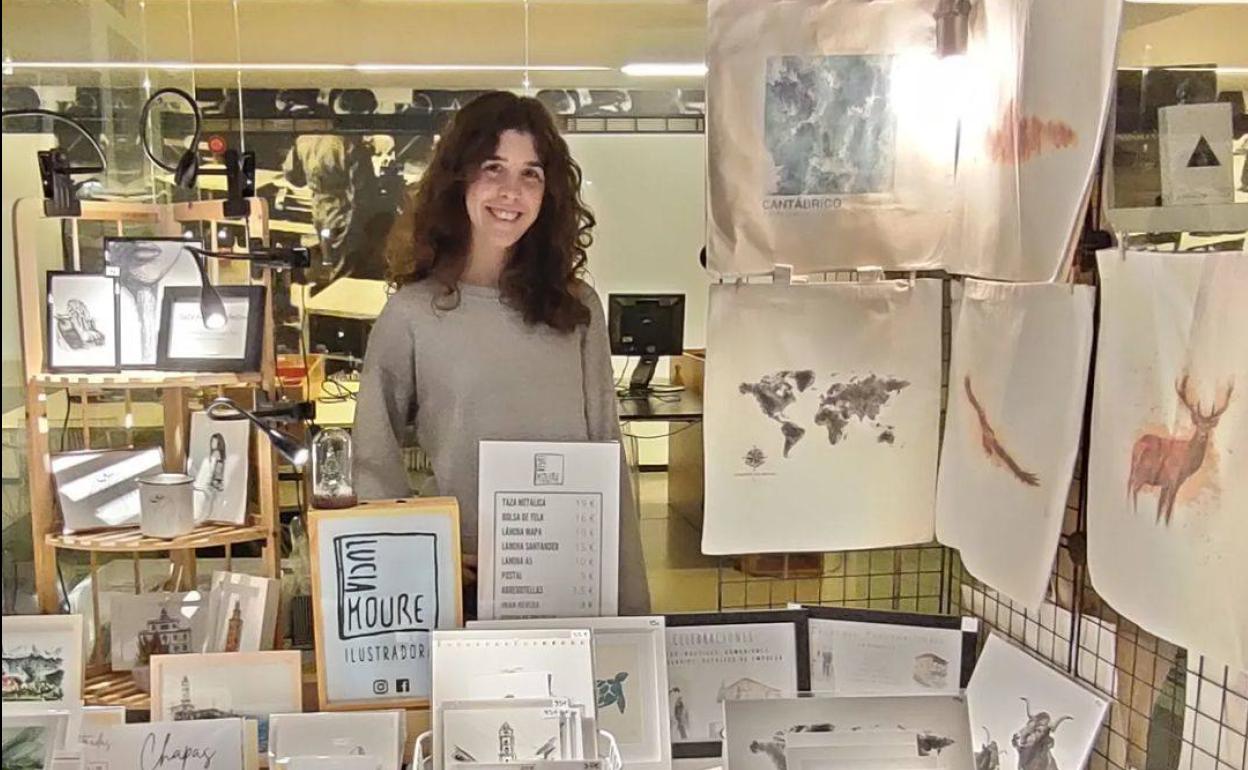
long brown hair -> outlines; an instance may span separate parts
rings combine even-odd
[[[494,154],[503,131],[512,130],[530,134],[545,174],[545,188],[538,218],[515,246],[499,278],[501,301],[520,312],[528,325],[543,323],[564,333],[589,322],[590,313],[574,290],[584,269],[596,219],[580,198],[582,173],[545,107],[535,99],[498,91],[481,95],[459,111],[437,145],[428,169],[405,203],[386,244],[387,279],[395,288],[430,278],[442,286],[441,296],[434,298],[439,307],[452,308],[458,304],[458,282],[466,268],[471,232],[465,201],[466,189],[484,161]]]

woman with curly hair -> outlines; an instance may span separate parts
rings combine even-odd
[[[403,435],[414,425],[417,442],[431,460],[437,493],[458,498],[465,555],[476,555],[479,440],[485,439],[548,441],[599,441],[620,439],[606,324],[599,297],[581,278],[595,220],[580,198],[582,174],[548,112],[538,100],[491,91],[461,109],[438,144],[430,165],[394,227],[387,249],[388,279],[395,289],[370,334],[354,420],[356,485],[361,498],[396,498],[412,494],[401,454]],[[649,604],[637,515],[627,470],[621,465],[620,613],[646,614]]]

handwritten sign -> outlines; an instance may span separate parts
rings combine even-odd
[[[323,708],[376,707],[380,705],[420,705],[430,694],[430,634],[434,628],[458,626],[461,614],[458,507],[452,498],[434,498],[417,501],[373,501],[348,509],[314,511],[310,517],[319,685]]]
[[[483,619],[604,616],[618,613],[618,576],[620,451],[617,443],[555,443],[483,441],[480,446],[478,615]]]
[[[236,718],[191,721],[138,723],[107,727],[101,733],[97,741],[83,744],[84,765],[91,770],[235,770],[244,766],[244,720]]]

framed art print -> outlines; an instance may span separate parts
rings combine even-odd
[[[241,525],[246,522],[247,513],[251,422],[247,420],[212,420],[206,412],[201,411],[191,414],[190,445],[186,471],[194,480],[194,501],[196,521],[207,521]]]
[[[42,713],[52,710],[76,710],[81,708],[83,677],[83,657],[84,641],[82,616],[75,614],[61,615],[7,615],[3,617],[3,655],[5,671],[5,683],[3,693],[3,709],[6,713]]]
[[[104,238],[105,273],[117,279],[120,298],[117,331],[121,368],[151,368],[157,364],[157,347],[165,288],[174,286],[197,287],[201,282],[200,273],[193,254],[187,247],[202,248],[202,242],[177,238],[118,238]]]
[[[63,523],[65,533],[138,526],[141,506],[137,478],[163,470],[163,451],[158,447],[146,449],[89,450],[55,454],[51,459],[51,467]]]
[[[458,762],[475,762],[526,763],[583,759],[581,715],[580,709],[553,698],[531,699],[467,700],[442,703],[440,707],[440,744],[443,748],[443,766]]]
[[[272,649],[275,641],[280,595],[280,582],[276,579],[231,572],[217,571],[212,574],[212,585],[208,595],[203,652],[218,652],[259,651]]]
[[[958,770],[975,767],[966,700],[959,696],[928,695],[847,697],[816,695],[797,695],[769,700],[733,700],[724,703],[725,738],[723,770],[787,770],[786,756],[791,741],[795,747],[817,745],[827,754],[840,755],[838,761],[824,765],[823,769],[858,767],[857,763],[888,759],[900,760],[894,770],[917,770],[924,767]],[[887,770],[876,765],[865,765],[874,769]]]
[[[119,366],[118,311],[118,288],[116,279],[109,275],[50,270],[47,274],[47,323],[45,368],[49,371],[76,371],[83,372],[116,371]]]
[[[835,607],[805,607],[808,616],[811,691],[844,696],[940,694],[957,695],[969,680],[974,662],[978,636],[978,621],[974,618]]]
[[[373,757],[379,770],[401,770],[405,741],[406,718],[402,710],[360,712],[273,714],[270,720],[268,748],[270,766],[283,767],[286,760],[298,757]]]
[[[205,371],[254,372],[259,370],[263,335],[266,289],[262,286],[221,286],[216,288],[225,308],[226,322],[218,328],[210,328],[205,322],[201,307],[201,289],[196,287],[169,287],[164,294],[157,359],[158,368],[177,371]]]
[[[459,508],[454,498],[423,498],[410,500],[370,501],[344,510],[313,510],[308,517],[312,567],[312,592],[319,702],[323,710],[425,707],[431,696],[431,635],[435,629],[462,626]]]
[[[595,678],[598,727],[613,734],[625,764],[634,770],[661,770],[671,766],[671,745],[667,712],[668,678],[667,674],[665,620],[662,616],[541,619],[501,621],[470,621],[469,629],[571,629],[586,628],[591,631]]]
[[[259,751],[266,752],[270,717],[274,713],[302,712],[301,654],[296,650],[281,651],[164,655],[151,657],[151,713],[153,721],[211,720],[239,717],[255,721],[258,725]]]
[[[0,755],[0,765],[6,770],[51,770],[53,758],[61,742],[57,732],[63,728],[64,714],[11,714],[6,713],[0,721],[0,732],[2,736],[2,751]]]
[[[431,706],[435,770],[444,770],[441,731],[442,704],[454,701],[538,698],[558,698],[592,716],[596,699],[590,630],[585,629],[553,630],[504,630],[456,629],[435,631],[433,637],[433,690]],[[591,717],[586,718],[592,728],[585,731],[588,741],[584,745],[584,754],[597,757],[596,727]]]
[[[201,651],[207,631],[207,604],[199,591],[187,592],[153,592],[137,594],[118,592],[107,592],[109,617],[111,669],[115,671],[129,671],[148,664],[152,655],[165,654],[183,654]]]
[[[809,689],[810,677],[806,613],[796,610],[667,615],[668,718],[674,759],[720,757],[723,732],[723,703],[740,698],[777,698]]]

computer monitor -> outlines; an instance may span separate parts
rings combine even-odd
[[[608,322],[611,352],[615,355],[638,356],[640,360],[633,372],[629,387],[630,391],[643,391],[648,389],[659,356],[683,354],[684,306],[684,294],[612,294],[608,297]]]

